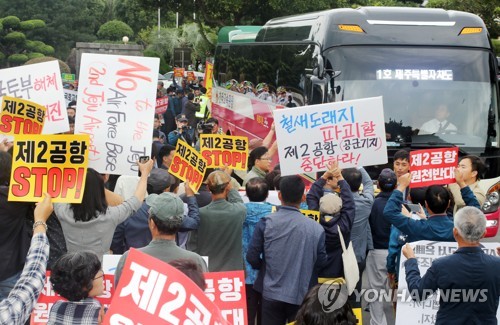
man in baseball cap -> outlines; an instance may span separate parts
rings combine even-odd
[[[172,193],[168,192],[158,194],[153,194],[147,197],[146,202],[150,207],[148,224],[153,238],[149,245],[138,250],[166,262],[179,259],[189,259],[197,263],[200,268],[203,272],[207,272],[207,266],[201,256],[197,254],[178,247],[175,241],[175,237],[183,222],[184,208],[182,200]],[[115,275],[115,285],[117,285],[128,253],[127,251],[119,261]]]

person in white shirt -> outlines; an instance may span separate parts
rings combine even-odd
[[[450,113],[447,106],[442,103],[437,109],[435,113],[435,118],[431,120],[424,123],[421,127],[419,131],[419,135],[432,134],[443,134],[447,133],[448,134],[457,132],[457,127],[448,120]]]

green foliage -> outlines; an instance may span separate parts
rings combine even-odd
[[[62,73],[71,73],[71,71],[68,65],[64,62],[53,57],[46,56],[44,57],[40,57],[31,59],[24,64],[25,65],[35,64],[38,63],[47,62],[55,60],[57,60],[59,64],[61,74]]]
[[[49,45],[44,45],[40,50],[41,53],[45,55],[53,55],[55,51],[53,47]]]
[[[24,44],[26,40],[26,35],[21,32],[11,32],[4,36],[4,41],[8,43],[20,45]]]
[[[19,27],[20,25],[20,20],[18,17],[14,16],[8,16],[2,19],[3,28],[6,29],[15,29]]]
[[[35,19],[34,20],[30,20],[22,21],[20,24],[20,29],[24,31],[33,30],[39,28],[43,28],[47,26],[43,20]]]
[[[31,59],[43,57],[45,56],[44,54],[36,52],[31,52],[33,53],[28,53],[28,58]]]
[[[496,56],[500,56],[500,40],[498,39],[491,39],[493,47],[494,47],[494,50],[496,54]]]
[[[10,63],[16,65],[20,65],[28,61],[28,56],[25,54],[13,54],[8,57],[9,64]]]
[[[160,54],[159,53],[152,50],[145,50],[142,54],[146,57],[156,57],[160,58],[160,62],[159,71],[162,75],[163,74],[170,71],[171,70],[164,57]]]
[[[123,36],[127,36],[130,38],[132,38],[134,34],[132,29],[125,23],[121,21],[115,20],[107,22],[100,27],[97,33],[98,38],[104,40],[109,40],[116,41],[121,40]]]
[[[5,54],[1,52],[0,53],[0,62],[2,62],[5,58]]]
[[[437,8],[441,8],[449,10],[458,10],[473,13],[481,17],[485,24],[492,38],[497,38],[500,34],[500,26],[498,22],[500,19],[500,0],[429,0],[427,7]]]

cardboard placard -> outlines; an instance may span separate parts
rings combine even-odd
[[[201,154],[192,147],[188,145],[185,141],[179,139],[177,143],[175,155],[169,168],[169,173],[183,181],[189,180],[190,188],[195,192],[197,192],[203,181],[207,166],[207,162],[205,158],[203,158]]]
[[[218,168],[226,166],[235,170],[247,170],[248,152],[248,138],[243,136],[215,135],[217,134],[200,134],[200,150],[201,154],[207,161],[207,168]]]
[[[441,185],[453,183],[457,180],[455,180],[454,170],[458,164],[458,147],[453,148],[443,148],[419,150],[410,152],[410,162],[411,180],[410,187],[414,188],[419,187],[424,187],[432,185]]]
[[[0,133],[5,135],[34,134],[41,134],[45,123],[46,107],[43,106],[28,100],[7,96],[3,96],[1,102],[0,129]]]

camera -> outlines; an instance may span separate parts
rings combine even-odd
[[[214,123],[206,123],[202,121],[198,123],[197,127],[198,129],[201,134],[211,134],[213,129],[215,125]]]

